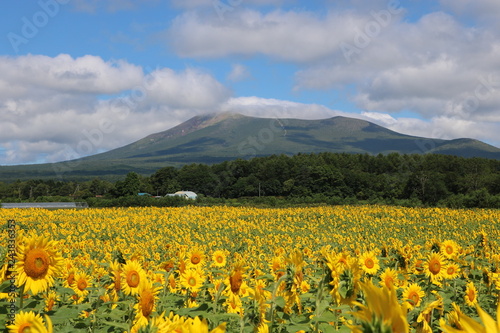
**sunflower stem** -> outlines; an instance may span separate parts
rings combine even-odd
[[[273,291],[271,299],[270,316],[270,333],[273,333],[274,329],[275,319],[275,311],[276,301],[275,303],[276,294],[281,283],[281,282],[287,278],[287,274],[285,274],[279,278]]]
[[[322,278],[319,283],[318,288],[316,299],[316,307],[315,311],[314,316],[316,319],[323,313],[321,312],[320,314],[320,307],[323,297],[323,287],[324,279]],[[319,332],[319,321],[316,321],[315,325],[314,326],[314,332]]]
[[[19,292],[20,300],[20,308],[18,309],[23,310],[24,296],[24,294],[25,284],[22,284],[20,288],[20,294]]]

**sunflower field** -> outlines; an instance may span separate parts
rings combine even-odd
[[[0,222],[4,224],[0,238],[0,325],[7,332],[321,332],[500,332],[498,304],[500,292],[500,211],[487,209],[459,210],[436,208],[411,208],[380,206],[332,206],[297,208],[189,207],[176,208],[120,208],[65,210],[28,209],[0,209]]]

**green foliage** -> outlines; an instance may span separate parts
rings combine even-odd
[[[136,172],[129,172],[125,178],[112,182],[97,178],[83,182],[46,180],[17,181],[9,184],[0,182],[0,199],[4,202],[86,200],[90,206],[100,207],[123,206],[176,206],[191,204],[177,198],[153,200],[137,197],[137,193],[145,192],[161,196],[181,190],[193,191],[205,198],[195,203],[205,205],[212,204],[247,205],[251,204],[272,207],[303,204],[355,204],[360,203],[411,206],[444,206],[454,208],[500,208],[500,161],[480,158],[464,158],[452,156],[430,154],[422,155],[402,155],[395,153],[374,156],[366,154],[318,153],[319,154],[276,155],[254,158],[249,160],[239,159],[211,165],[197,163],[185,165],[179,169],[163,166],[147,177]]]

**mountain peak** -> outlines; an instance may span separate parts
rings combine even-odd
[[[100,154],[99,158],[136,160],[146,163],[150,162],[175,164],[196,163],[212,163],[239,158],[247,158],[277,154],[291,155],[301,153],[340,152],[368,154],[385,154],[396,152],[401,154],[426,153],[437,153],[471,157],[472,156],[500,159],[500,149],[494,147],[490,149],[479,141],[463,139],[459,140],[430,139],[401,134],[365,120],[340,116],[317,120],[308,120],[289,118],[260,118],[247,116],[234,112],[218,112],[198,115],[168,130],[150,135],[130,145]],[[95,159],[88,156],[87,160]]]

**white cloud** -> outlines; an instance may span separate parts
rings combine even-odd
[[[0,84],[3,88],[0,92],[0,97],[15,96],[19,94],[23,95],[28,91],[36,93],[54,91],[61,93],[67,93],[112,94],[128,89],[141,82],[143,73],[141,68],[121,60],[106,62],[100,57],[88,55],[75,59],[68,55],[62,54],[55,57],[51,57],[40,55],[27,55],[14,58],[8,57],[0,57],[0,71],[2,75],[0,79]]]
[[[321,105],[315,104],[306,104],[283,100],[275,99],[263,98],[252,96],[247,97],[241,97],[231,98],[221,106],[221,111],[235,112],[250,116],[261,117],[293,118],[306,119],[322,119],[345,114],[345,113],[333,110]]]
[[[445,7],[460,15],[475,19],[481,23],[492,24],[498,27],[499,25],[498,18],[500,15],[500,2],[496,0],[440,0],[440,3]]]
[[[233,64],[232,67],[231,72],[228,74],[227,79],[234,82],[241,81],[250,78],[251,76],[249,69],[245,66],[241,64]]]
[[[249,9],[243,9],[227,16],[225,20],[221,20],[215,16],[203,16],[195,12],[188,12],[176,18],[168,34],[168,40],[179,55],[189,57],[221,57],[235,54],[240,55],[246,55],[265,54],[281,60],[297,62],[312,62],[320,60],[329,55],[339,52],[339,43],[349,36],[354,35],[354,27],[366,23],[366,18],[355,15],[344,15],[337,13],[329,13],[324,19],[310,12],[276,11],[265,14]]]
[[[65,55],[53,57],[28,55],[17,57],[0,57],[0,105],[2,120],[0,126],[0,164],[10,164],[47,161],[51,162],[75,158],[108,150],[130,143],[154,132],[165,130],[197,114],[214,110],[231,96],[231,92],[209,74],[197,69],[189,68],[183,71],[176,71],[166,68],[159,68],[146,75],[142,68],[124,61],[105,62],[100,57],[90,56],[75,58]]]

